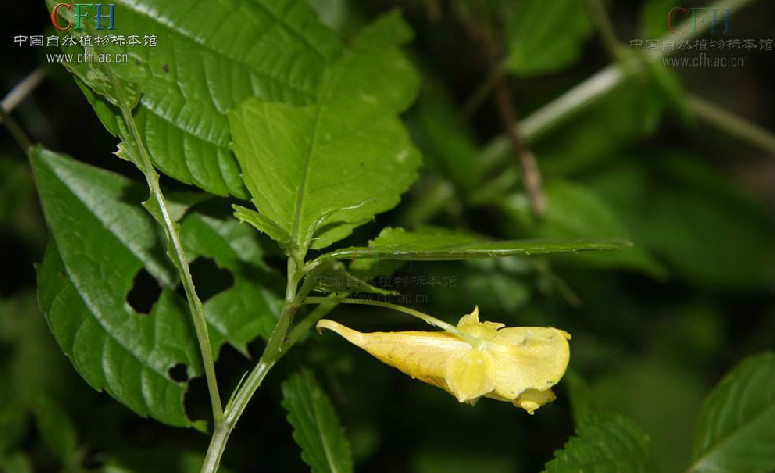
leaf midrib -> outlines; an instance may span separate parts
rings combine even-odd
[[[294,207],[294,215],[292,231],[292,236],[298,248],[300,248],[303,256],[307,249],[307,245],[302,244],[299,233],[303,213],[304,199],[307,184],[309,176],[309,169],[317,141],[318,131],[323,110],[326,105],[325,101],[332,89],[339,72],[336,66],[342,62],[347,56],[352,54],[352,50],[346,49],[328,66],[317,96],[317,101],[315,105],[315,118],[310,143],[306,157],[300,186],[297,192],[296,201]]]
[[[320,416],[317,404],[316,394],[314,390],[310,394],[312,405],[313,415],[318,428],[318,432],[330,469],[332,473],[338,473],[339,471],[331,453],[327,440],[327,436],[323,433],[323,422]]]
[[[315,148],[320,120],[322,106],[319,104],[315,106],[315,119],[313,127],[312,134],[306,155],[301,178],[301,183],[297,191],[296,200],[294,206],[294,215],[292,231],[293,239],[299,249],[304,253],[307,246],[302,244],[299,233],[300,229],[301,220],[303,213],[304,200],[312,158]]]

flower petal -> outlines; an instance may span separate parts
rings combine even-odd
[[[458,323],[457,326],[461,331],[478,338],[485,340],[490,340],[496,335],[497,330],[504,326],[504,324],[491,322],[487,321],[483,322],[479,322],[479,309],[477,305],[473,312],[462,317]]]
[[[469,352],[472,348],[470,344],[453,335],[443,332],[408,331],[404,332],[377,332],[365,333],[356,331],[331,320],[324,319],[317,323],[318,330],[325,329],[333,331],[355,345],[363,349],[384,363],[396,368],[412,377],[449,391],[446,381],[446,369],[448,361],[453,354],[462,351]]]
[[[491,378],[490,371],[491,362],[488,354],[472,347],[470,350],[461,350],[452,355],[447,361],[446,370],[446,381],[449,391],[461,402],[468,402],[476,399],[492,391],[494,386]]]
[[[516,400],[521,394],[530,389],[541,391],[547,390],[561,379],[567,367],[570,355],[568,341],[570,335],[563,331],[549,327],[514,327],[500,330],[486,347],[492,358],[492,371],[496,394],[508,400]]]
[[[555,400],[557,398],[550,389],[543,390],[527,389],[512,403],[516,406],[522,408],[532,415],[535,410],[547,403]]]

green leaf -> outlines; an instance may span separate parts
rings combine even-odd
[[[694,163],[676,156],[674,161],[665,161],[665,167],[675,183],[683,181],[682,187],[663,188],[651,198],[648,212],[645,216],[650,225],[644,225],[642,233],[647,244],[654,248],[653,252],[665,255],[678,273],[690,280],[706,286],[747,291],[754,290],[772,291],[775,274],[775,248],[772,244],[772,222],[766,211],[743,199],[731,200],[720,191],[729,186],[722,177],[698,162]],[[704,184],[692,181],[695,177],[677,175],[684,172],[691,173],[707,173],[712,180],[720,183],[716,189],[703,189]]]
[[[509,233],[514,236],[528,235],[545,238],[617,238],[629,240],[632,235],[606,203],[591,190],[580,185],[565,181],[555,180],[548,183],[545,188],[546,211],[539,223],[534,221],[526,195],[512,195],[502,200],[500,206],[504,216],[502,222],[511,222]],[[657,278],[664,278],[666,274],[664,268],[640,246],[636,245],[613,254],[586,254],[572,257],[568,262],[578,262],[604,268],[621,268],[638,270]]]
[[[316,105],[300,106],[266,101],[259,98],[250,98],[229,114],[235,153],[243,171],[243,178],[263,219],[290,235],[294,244],[305,251],[310,245],[318,250],[350,234],[353,228],[369,220],[377,213],[389,210],[397,204],[400,196],[415,179],[420,158],[397,115],[412,103],[418,83],[417,74],[398,47],[411,38],[411,32],[396,11],[380,18],[361,32],[350,47],[325,76]]]
[[[668,33],[668,13],[679,4],[674,0],[649,0],[641,4],[639,15],[640,30],[644,40],[647,39],[657,39]],[[675,15],[676,21],[683,19],[682,15]]]
[[[50,396],[41,393],[35,398],[33,408],[38,432],[48,448],[55,456],[62,466],[71,468],[75,463],[77,453],[77,433],[72,421],[60,405]]]
[[[698,430],[694,445],[692,472],[737,473],[744,471],[748,473],[765,473],[775,469],[775,385],[775,353],[768,352],[750,357],[742,362],[727,375],[706,399],[701,412]]]
[[[205,317],[208,323],[213,352],[217,354],[222,344],[227,341],[242,353],[247,354],[247,343],[259,336],[267,339],[277,321],[281,301],[270,291],[265,288],[270,278],[277,278],[262,262],[263,253],[255,238],[254,232],[230,217],[224,219],[198,212],[188,214],[181,223],[181,239],[191,262],[200,257],[212,257],[219,267],[227,269],[232,273],[234,280],[233,286],[215,295],[204,303]]]
[[[0,462],[3,459],[7,452],[17,445],[25,436],[28,418],[28,414],[21,400],[4,391],[8,389],[4,386],[0,388],[0,428],[3,434],[0,438]],[[0,375],[6,376],[5,369],[0,370]]]
[[[293,375],[282,384],[283,406],[288,411],[288,420],[294,429],[293,438],[302,449],[302,458],[311,468],[313,473],[345,473],[353,471],[353,467],[349,445],[335,412],[328,398],[318,385],[309,371],[304,371]]]
[[[657,469],[650,449],[648,437],[635,425],[623,417],[600,413],[586,415],[583,423],[577,427],[576,435],[567,442],[562,450],[555,452],[555,458],[545,465],[545,473],[654,473]]]
[[[258,212],[238,205],[233,205],[234,217],[241,222],[246,222],[252,225],[258,230],[274,240],[289,254],[295,250],[293,239],[284,229]]]
[[[82,377],[95,389],[103,390],[142,416],[151,416],[160,421],[177,426],[192,426],[183,409],[183,399],[188,383],[173,381],[167,371],[179,363],[186,364],[189,377],[198,376],[201,370],[199,355],[189,322],[185,304],[172,288],[175,281],[163,252],[162,239],[152,218],[139,205],[143,191],[125,178],[81,164],[61,155],[35,147],[31,157],[41,201],[52,235],[43,263],[38,269],[39,301],[49,326],[59,345]],[[158,300],[148,315],[137,314],[126,301],[135,275],[142,267],[148,270],[164,287]]]
[[[10,366],[14,356],[5,356],[0,365],[0,376],[4,381],[0,386],[0,431],[2,435],[0,439],[0,463],[8,452],[13,450],[24,439],[27,429],[29,412],[28,413],[23,399],[17,391],[18,387],[14,385],[13,371]],[[10,345],[4,336],[6,332],[4,321],[6,314],[4,301],[0,300],[0,345],[4,348]],[[11,352],[15,355],[16,347],[11,345]]]
[[[95,63],[78,65],[79,84],[105,126],[115,135],[120,132],[110,79],[104,77],[109,72],[122,86],[133,89],[140,102],[133,116],[154,163],[162,172],[186,183],[192,183],[209,192],[241,196],[245,194],[238,167],[229,149],[228,111],[248,97],[255,96],[267,101],[303,104],[315,102],[320,85],[320,79],[329,65],[340,54],[341,45],[333,32],[319,23],[314,12],[304,0],[261,0],[246,2],[212,2],[204,0],[180,0],[172,4],[165,0],[116,0],[115,5],[115,26],[125,38],[138,34],[141,41],[154,34],[157,45],[94,46],[100,53],[128,53],[129,63],[111,64],[105,67]],[[105,30],[95,31],[92,10],[88,19],[84,21],[84,34],[105,34]],[[78,53],[81,47],[70,47],[66,52]],[[49,9],[59,2],[48,0]]]
[[[450,99],[435,90],[442,87],[441,83],[432,82],[423,88],[421,95],[411,114],[413,138],[422,153],[427,166],[451,180],[459,190],[468,191],[480,184],[482,177],[481,167],[478,158],[477,145],[469,129],[465,127]]]
[[[321,261],[343,259],[387,259],[410,260],[456,260],[521,255],[533,255],[564,252],[576,252],[590,250],[615,250],[629,247],[629,243],[622,240],[526,240],[500,241],[482,241],[473,235],[452,230],[437,228],[427,228],[412,232],[399,228],[386,228],[366,247],[351,247],[326,253],[317,259]]]
[[[754,200],[743,190],[733,187],[728,178],[709,166],[707,157],[690,155],[685,152],[659,149],[646,149],[634,157],[638,160],[623,160],[614,167],[600,173],[591,182],[597,191],[627,223],[638,242],[655,255],[663,259],[673,274],[699,287],[714,291],[739,292],[763,291],[771,293],[775,279],[775,248],[772,244],[773,224],[770,211]]]
[[[683,367],[684,363],[660,360],[667,350],[656,346],[656,341],[650,350],[658,356],[640,356],[613,364],[603,375],[596,378],[590,392],[596,402],[608,410],[620,413],[637,423],[651,438],[651,447],[660,472],[683,472],[690,458],[691,446],[698,414],[705,390],[697,379],[696,370]],[[677,314],[667,322],[673,330],[679,330],[681,317]],[[687,345],[692,338],[683,333],[681,344]]]
[[[578,373],[574,371],[570,371],[565,376],[570,399],[571,409],[573,416],[574,425],[578,428],[594,418],[601,413],[593,393],[590,387]]]
[[[135,313],[123,300],[131,285],[131,272],[121,281],[110,281],[116,286],[123,282],[123,292],[93,290],[98,284],[92,271],[77,267],[71,271],[63,261],[56,244],[52,242],[38,271],[38,279],[40,303],[55,338],[80,375],[96,390],[104,390],[141,416],[150,416],[162,422],[176,426],[192,426],[183,409],[183,400],[188,382],[174,382],[168,374],[169,369],[180,363],[186,364],[188,377],[198,376],[201,372],[200,361],[189,326],[184,302],[173,292],[165,289],[148,317]],[[82,291],[77,284],[83,283],[82,279],[91,280]],[[128,269],[123,265],[117,267],[116,272]],[[120,261],[113,252],[112,261]]]
[[[35,412],[35,400],[44,392],[53,400],[79,392],[73,384],[81,385],[53,339],[40,310],[35,292],[26,290],[8,297],[0,296],[0,378],[0,451],[0,465],[2,465],[6,455],[18,448],[28,448],[32,425],[31,418]],[[3,472],[10,471],[10,467],[0,466]],[[63,431],[69,427],[63,424]],[[31,172],[29,177],[32,182]]]
[[[511,72],[525,75],[552,72],[571,64],[578,59],[584,42],[593,31],[584,0],[558,0],[550,2],[539,0],[522,0],[515,8],[511,19],[509,43],[505,66]]]
[[[315,10],[319,17],[321,22],[333,30],[339,32],[341,32],[346,22],[348,6],[346,0],[307,0],[311,7]]]
[[[0,456],[0,469],[5,473],[31,473],[34,471],[27,453],[20,451],[15,451],[7,455]]]

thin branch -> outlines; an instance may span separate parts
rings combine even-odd
[[[622,52],[621,46],[614,31],[612,23],[606,11],[605,6],[601,0],[587,0],[587,4],[591,15],[590,15],[597,28],[600,33],[603,43],[610,56],[617,61],[622,61],[624,58]]]
[[[478,88],[464,106],[463,117],[470,117],[487,96],[491,90],[495,88],[497,108],[505,127],[514,152],[518,158],[525,187],[529,196],[532,211],[534,216],[539,217],[544,213],[545,203],[540,174],[535,157],[528,148],[519,130],[516,113],[513,106],[513,99],[504,73],[502,61],[497,59],[497,44],[489,31],[474,21],[470,21],[470,15],[467,15],[461,2],[455,2],[462,24],[468,35],[480,48],[491,68],[487,78]]]
[[[761,148],[762,149],[775,156],[775,135],[761,127],[699,97],[690,94],[687,98],[687,103],[689,108],[697,117],[702,119],[721,130]]]
[[[152,195],[160,210],[170,249],[170,255],[180,275],[184,287],[203,361],[204,370],[212,407],[214,423],[216,427],[223,422],[223,410],[218,388],[214,367],[214,361],[203,305],[196,292],[195,286],[190,272],[188,259],[180,239],[176,225],[169,213],[159,182],[159,177],[152,163],[135,123],[129,107],[122,105],[121,110],[122,116],[136,147],[139,151],[141,168]]]
[[[529,141],[551,129],[589,104],[595,101],[612,90],[632,74],[640,69],[633,67],[619,67],[615,65],[610,65],[542,107],[522,121],[519,126],[525,139]],[[676,32],[670,32],[661,39],[662,44],[667,40],[671,40],[677,43],[682,40],[690,40],[702,34],[711,26],[711,22],[700,22],[694,28],[685,23],[675,28]],[[507,154],[510,146],[508,136],[503,134],[494,138],[483,150],[484,156],[501,156]],[[752,2],[752,0],[719,0],[707,8],[729,9],[730,14]],[[659,59],[676,51],[676,49],[666,50],[662,47],[654,51],[649,51],[650,59]]]
[[[126,98],[123,87],[113,72],[108,68],[108,74],[117,97],[122,118],[135,148],[139,154],[137,165],[144,175],[152,197],[158,206],[162,222],[168,241],[168,253],[181,278],[190,310],[203,363],[213,416],[214,424],[217,428],[223,421],[223,409],[217,383],[214,366],[214,360],[204,312],[204,307],[196,292],[195,286],[190,272],[188,259],[179,236],[178,228],[167,207],[165,199],[159,183],[159,176],[154,166],[137,127],[132,112],[134,105]]]
[[[226,408],[223,422],[217,425],[210,442],[202,468],[200,473],[214,473],[218,470],[222,456],[229,438],[238,421],[251,399],[262,383],[268,373],[285,352],[285,340],[295,314],[305,298],[304,287],[297,294],[298,284],[303,275],[302,269],[303,265],[298,264],[299,255],[288,256],[287,266],[288,270],[286,288],[286,297],[281,315],[271,334],[259,361],[242,384],[240,384]]]
[[[240,386],[227,407],[223,422],[217,426],[210,441],[204,462],[200,473],[217,473],[222,456],[229,438],[233,430],[253,395],[260,386],[268,373],[281,356],[282,342],[287,332],[292,314],[285,309],[278,323],[275,327],[261,358],[250,374]]]
[[[0,120],[3,121],[7,129],[24,153],[29,156],[29,150],[32,145],[32,143],[29,137],[19,123],[8,113],[0,106]]]
[[[528,148],[521,134],[513,105],[511,92],[506,78],[501,78],[496,86],[496,101],[498,110],[505,127],[508,133],[512,148],[519,161],[523,180],[530,202],[533,215],[538,218],[543,215],[546,205],[540,172],[534,155]]]
[[[283,345],[283,352],[286,352],[302,338],[307,333],[314,327],[318,320],[325,316],[339,304],[337,301],[330,300],[330,301],[320,303],[315,309],[295,326],[293,328],[289,333]]]
[[[46,76],[45,70],[41,67],[39,67],[29,74],[10,91],[2,100],[2,108],[8,113],[12,112],[18,105],[26,99],[43,80]]]
[[[27,76],[12,89],[3,99],[0,105],[0,123],[4,122],[6,127],[14,139],[26,154],[29,154],[29,149],[32,145],[32,141],[23,128],[10,114],[23,100],[27,98],[42,81],[45,77],[45,73],[43,69],[39,67]]]

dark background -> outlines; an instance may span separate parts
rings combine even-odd
[[[691,126],[668,106],[653,130],[636,132],[610,124],[637,122],[639,115],[626,88],[567,121],[547,137],[532,144],[547,182],[562,179],[583,185],[600,196],[640,244],[667,269],[663,278],[628,269],[608,269],[564,259],[546,261],[547,271],[532,263],[510,262],[412,264],[398,275],[453,277],[456,287],[405,287],[421,310],[453,321],[479,303],[488,318],[514,325],[552,324],[573,333],[571,370],[587,382],[599,403],[636,421],[649,434],[662,471],[678,471],[687,464],[696,415],[703,397],[728,369],[748,355],[775,346],[773,211],[775,192],[775,156],[700,121]],[[225,455],[225,465],[236,471],[306,471],[280,407],[279,381],[300,363],[311,365],[334,403],[350,438],[358,472],[538,471],[574,430],[563,383],[558,387],[559,400],[530,417],[507,404],[487,400],[468,408],[437,389],[417,383],[330,336],[306,342],[278,366],[241,420]],[[104,394],[94,392],[81,380],[58,349],[36,306],[34,264],[42,259],[47,235],[26,156],[4,127],[0,137],[0,454],[22,450],[38,471],[56,471],[58,467],[36,427],[30,400],[42,392],[56,399],[76,427],[85,469],[101,470],[116,464],[133,471],[193,471],[209,440],[204,435],[139,418]],[[116,142],[104,129],[67,72],[60,66],[46,66],[41,48],[17,47],[12,36],[51,33],[44,2],[5,2],[1,42],[0,95],[4,95],[29,73],[42,66],[47,78],[12,114],[34,142],[139,180],[141,175],[127,163],[112,157]],[[455,114],[488,73],[486,59],[446,2],[378,2],[363,5],[349,2],[340,30],[345,39],[381,12],[398,4],[417,34],[408,50],[424,76],[420,104],[440,100]],[[775,130],[775,97],[772,86],[775,51],[745,53],[744,68],[678,70],[685,89],[771,131]],[[523,117],[610,63],[598,36],[586,42],[581,59],[569,69],[535,78],[510,78],[517,111]],[[513,238],[532,234],[496,207],[463,204],[443,207],[422,223],[465,227],[494,237]],[[427,163],[421,178],[399,207],[358,231],[351,241],[358,243],[374,236],[382,226],[412,223],[412,210],[426,199],[425,190],[445,177],[433,147],[418,139]],[[758,0],[732,16],[732,32],[738,38],[775,38],[775,4]],[[463,128],[472,143],[484,144],[503,131],[493,101],[488,99]],[[364,321],[359,310],[341,309],[336,317],[363,330],[405,329],[410,324],[404,317],[378,311]],[[638,37],[639,2],[611,2],[609,9],[617,34],[624,41]],[[216,368],[232,386],[252,363],[226,346]],[[204,382],[195,379],[187,403],[192,416],[207,412]],[[422,104],[409,111],[407,119],[412,132],[423,138]],[[204,285],[207,267],[193,271]],[[260,354],[261,342],[254,342],[250,351]],[[184,186],[164,180],[172,188]]]

